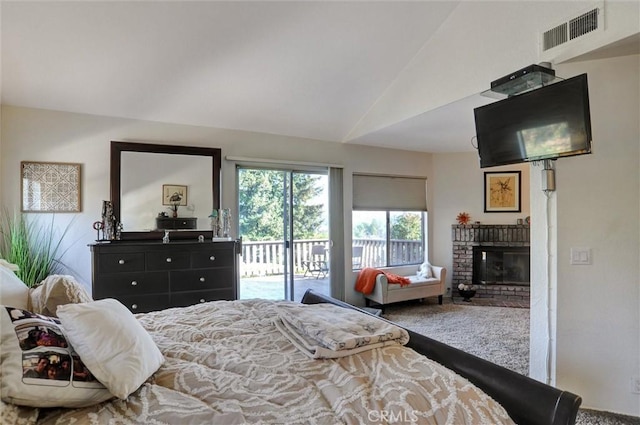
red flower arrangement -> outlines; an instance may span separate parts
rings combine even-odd
[[[462,212],[458,214],[456,218],[457,222],[461,225],[465,225],[469,223],[471,219],[471,215],[465,212]]]

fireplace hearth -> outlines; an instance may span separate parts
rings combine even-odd
[[[489,298],[512,301],[528,302],[530,295],[529,287],[530,283],[530,230],[529,225],[489,225],[476,224],[472,225],[452,225],[453,252],[452,291],[454,298],[458,292],[454,289],[460,284],[474,284],[477,298]]]

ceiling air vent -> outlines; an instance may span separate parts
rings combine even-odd
[[[542,46],[543,52],[595,31],[602,30],[602,7],[595,7],[575,17],[571,18],[560,24],[550,29],[543,32],[542,37]]]
[[[545,51],[551,48],[555,47],[568,41],[567,32],[568,23],[564,23],[543,33],[543,48]]]
[[[569,38],[572,40],[576,38],[598,29],[598,9],[596,8],[573,19],[569,20]]]

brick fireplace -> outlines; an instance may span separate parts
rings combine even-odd
[[[528,303],[530,297],[529,274],[529,265],[530,229],[529,225],[492,225],[474,224],[472,225],[452,225],[453,258],[452,283],[452,296],[458,299],[457,288],[460,283],[468,284],[473,283],[476,290],[476,297]],[[509,258],[513,264],[510,267],[506,266],[498,273],[483,274],[478,268],[480,264],[486,265],[487,261],[480,261],[478,255],[491,256],[502,255],[501,252],[505,252],[505,258]],[[474,250],[476,261],[476,270],[474,274]],[[503,263],[497,259],[495,263],[502,267]]]

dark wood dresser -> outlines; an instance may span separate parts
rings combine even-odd
[[[238,290],[238,258],[241,251],[239,241],[206,242],[184,241],[177,240],[164,244],[160,241],[117,241],[91,244],[92,260],[92,295],[94,299],[111,298],[117,299],[135,313],[145,312],[173,307],[178,307],[216,300],[236,300]]]

